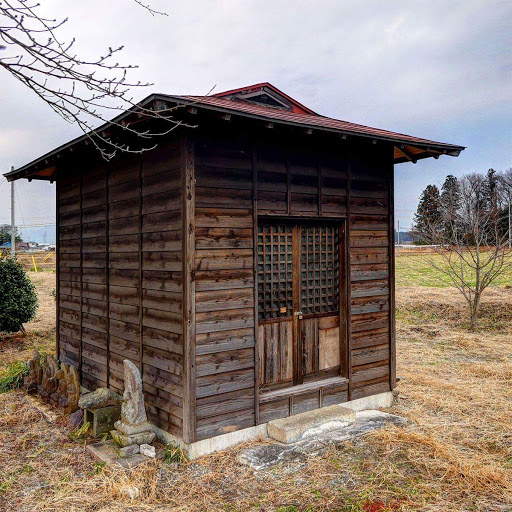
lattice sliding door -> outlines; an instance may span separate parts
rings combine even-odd
[[[261,223],[258,233],[257,266],[259,331],[258,337],[260,360],[260,387],[272,388],[301,383],[309,379],[322,378],[323,374],[334,375],[339,372],[341,359],[339,319],[340,297],[340,225],[336,223]]]

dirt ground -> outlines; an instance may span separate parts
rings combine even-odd
[[[109,469],[96,463],[81,445],[70,441],[65,426],[48,422],[21,391],[0,395],[0,511],[68,511],[135,512],[144,511],[303,512],[307,511],[366,512],[403,511],[448,512],[478,511],[495,512],[512,511],[512,289],[492,288],[484,299],[480,329],[467,331],[466,312],[456,289],[417,287],[400,287],[397,291],[397,373],[402,379],[398,387],[400,392],[391,411],[411,420],[406,427],[393,427],[332,448],[322,455],[258,472],[237,464],[237,449],[177,466],[158,461],[149,462],[131,471]],[[54,344],[53,326],[54,304],[50,294],[54,275],[35,278],[41,297],[50,303],[40,309],[37,320],[29,326],[27,337],[13,336],[0,342],[0,376],[7,363],[28,355],[33,346],[50,351]],[[126,493],[129,487],[137,487],[141,495],[131,500]]]
[[[32,332],[47,332],[55,327],[55,300],[52,294],[56,286],[56,272],[43,271],[45,272],[28,272],[33,283],[35,284],[38,296],[38,309],[35,320],[25,325],[26,330]]]

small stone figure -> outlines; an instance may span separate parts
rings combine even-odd
[[[38,387],[41,383],[42,379],[42,370],[40,362],[40,354],[36,349],[33,353],[33,357],[28,362],[28,367],[29,373],[24,378],[24,388],[28,394],[34,394],[38,392]]]
[[[124,374],[125,390],[123,396],[124,400],[121,406],[121,419],[115,423],[115,430],[111,430],[112,437],[119,447],[123,448],[133,445],[150,444],[155,438],[155,433],[152,431],[151,426],[147,421],[147,417],[144,405],[144,401],[142,381],[140,373],[137,367],[130,360],[124,360]],[[124,450],[121,454],[125,452],[132,452],[129,450]]]
[[[50,399],[50,403],[55,407],[62,407],[63,399],[67,404],[67,395],[68,373],[68,364],[62,363],[60,369],[56,371],[55,376],[58,382],[58,386],[55,392],[51,394]]]
[[[147,417],[144,404],[143,386],[140,372],[133,362],[124,359],[124,377],[125,389],[123,395],[123,402],[121,406],[121,421],[126,424],[137,425],[143,422],[147,421]]]
[[[51,394],[55,392],[57,388],[58,382],[55,376],[58,369],[57,362],[53,355],[47,355],[45,359],[45,363],[43,364],[42,379],[41,383],[38,387],[38,392],[42,399],[48,400]]]
[[[65,400],[63,399],[60,404],[63,409],[64,414],[70,414],[75,412],[78,408],[78,403],[80,395],[80,387],[78,373],[76,367],[72,366],[69,366],[69,370],[67,375],[66,398]]]

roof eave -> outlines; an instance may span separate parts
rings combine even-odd
[[[289,120],[276,119],[272,117],[253,113],[241,112],[237,109],[205,104],[191,98],[154,93],[142,100],[138,105],[143,106],[155,101],[172,102],[184,105],[193,105],[198,108],[266,121],[278,124],[311,129],[322,132],[328,132],[348,136],[352,136],[385,141],[397,144],[404,144],[426,149],[424,153],[415,156],[415,161],[433,156],[428,150],[433,150],[440,154],[457,157],[466,148],[462,146],[426,141],[411,142],[399,137],[392,137],[381,135],[363,133],[349,130],[320,126],[303,122],[296,122]],[[90,138],[91,131],[66,143],[25,165],[13,171],[3,174],[7,181],[12,181],[23,178],[28,178],[34,171],[34,167],[54,157],[63,151],[72,147]],[[134,106],[94,130],[94,132],[106,130],[124,119],[135,111],[138,106]],[[406,157],[395,160],[395,164],[410,161]],[[35,177],[31,179],[45,179]]]
[[[450,154],[450,156],[457,156],[463,150],[467,147],[431,141],[418,142],[409,141],[399,137],[391,137],[373,134],[367,134],[356,131],[320,126],[313,124],[277,119],[270,116],[266,116],[253,113],[241,112],[236,109],[205,104],[199,102],[195,103],[193,99],[184,98],[180,96],[161,95],[157,95],[156,99],[163,101],[170,100],[187,105],[193,103],[196,107],[236,115],[243,117],[249,117],[274,123],[313,129],[319,131],[323,131],[372,139],[412,145],[420,147],[431,148],[438,148],[449,151],[453,153],[457,152],[457,154]]]

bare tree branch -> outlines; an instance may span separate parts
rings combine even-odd
[[[47,18],[41,15],[41,5],[31,0],[0,0],[0,40],[5,44],[0,47],[3,51],[0,55],[0,66],[47,104],[56,113],[68,122],[77,124],[106,160],[110,160],[119,151],[140,153],[156,146],[155,138],[167,134],[181,124],[171,116],[176,107],[157,110],[135,103],[130,90],[153,85],[148,82],[128,81],[128,73],[138,67],[130,64],[121,64],[115,60],[124,47],[108,48],[104,54],[94,59],[84,59],[74,52],[75,39],[64,41],[58,38],[59,29],[69,20],[65,18],[60,20]],[[107,119],[106,113],[114,111],[123,112],[132,108],[139,117],[161,121],[150,131],[144,123],[121,123]],[[99,133],[97,126],[102,125],[109,122],[123,133],[147,142],[130,148],[129,143],[121,141],[106,133]],[[166,15],[140,0],[133,0],[153,15]]]
[[[504,273],[512,270],[512,251],[509,245],[510,236],[508,224],[508,204],[512,195],[512,172],[497,174],[491,169],[486,177],[478,174],[466,175],[460,179],[458,193],[460,201],[456,209],[450,208],[450,219],[441,217],[432,221],[423,221],[420,234],[422,239],[435,246],[434,251],[442,258],[440,263],[429,257],[428,262],[440,272],[449,277],[454,286],[461,292],[468,304],[472,328],[476,327],[481,299],[484,290]]]

